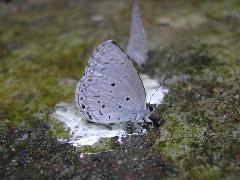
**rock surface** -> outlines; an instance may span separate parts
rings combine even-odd
[[[52,112],[55,105],[60,102],[73,102],[74,94],[74,81],[80,79],[87,61],[91,54],[93,47],[108,39],[113,39],[125,47],[128,39],[131,13],[130,1],[116,1],[58,0],[21,1],[14,0],[10,1],[0,1],[0,133],[0,176],[6,179],[44,179],[48,178],[67,179],[142,179],[240,179],[240,173],[240,50],[240,21],[239,14],[240,4],[238,0],[201,1],[196,0],[170,1],[160,1],[154,0],[142,1],[142,13],[145,20],[145,26],[149,42],[149,60],[142,71],[151,76],[161,80],[163,76],[167,76],[166,84],[170,90],[163,103],[154,114],[161,117],[165,123],[158,128],[150,129],[146,136],[131,136],[125,139],[122,144],[118,144],[115,138],[105,140],[101,143],[94,146],[84,146],[79,149],[56,140],[60,137],[69,137],[68,132],[59,124],[52,120],[49,116]],[[71,79],[70,85],[65,85],[65,78]],[[86,154],[95,152],[99,154]]]

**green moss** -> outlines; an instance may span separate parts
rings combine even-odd
[[[169,115],[163,118],[168,120],[164,126],[160,129],[160,137],[156,142],[154,147],[157,149],[166,156],[169,160],[174,161],[178,160],[179,165],[185,162],[181,161],[192,152],[192,147],[198,138],[199,138],[203,135],[206,130],[206,129],[198,127],[193,124],[188,124],[184,122],[179,118],[180,119],[175,119],[177,115]]]
[[[199,180],[209,180],[214,179],[218,180],[222,179],[222,175],[221,170],[219,167],[215,166],[211,167],[212,166],[199,166],[201,167],[194,168],[190,173],[192,178]]]
[[[51,135],[54,137],[59,138],[68,139],[70,136],[70,131],[66,129],[62,123],[58,122],[54,119],[52,119],[49,123],[51,126],[52,131]]]
[[[158,139],[153,146],[156,149],[175,165],[180,177],[192,179],[220,179],[230,177],[237,180],[240,169],[237,164],[236,157],[239,152],[240,136],[238,132],[240,128],[239,120],[240,115],[239,86],[240,82],[239,75],[240,64],[239,63],[239,33],[236,31],[237,27],[234,22],[226,23],[231,13],[230,9],[234,9],[240,5],[235,2],[235,8],[231,7],[233,2],[225,4],[227,10],[222,14],[223,3],[216,6],[211,3],[201,4],[202,7],[209,6],[213,6],[215,11],[209,12],[205,9],[203,14],[211,14],[207,21],[202,23],[200,28],[191,27],[186,30],[171,36],[166,44],[158,44],[162,47],[154,51],[150,52],[150,60],[145,71],[155,76],[167,76],[167,85],[169,89],[169,93],[165,96],[165,103],[158,109],[157,113],[161,114],[166,123],[159,129],[160,133]],[[154,69],[151,67],[159,67]]]
[[[182,177],[186,177],[200,179],[207,179],[227,177],[237,178],[237,174],[240,168],[235,164],[235,156],[239,150],[239,141],[240,137],[237,131],[239,131],[240,104],[239,97],[239,79],[232,70],[239,67],[234,56],[228,56],[228,61],[221,66],[222,57],[226,57],[226,51],[219,52],[214,58],[213,64],[209,64],[202,69],[198,65],[190,63],[184,64],[189,68],[179,68],[172,71],[176,74],[181,74],[185,75],[190,73],[192,75],[185,79],[169,86],[170,90],[169,94],[165,98],[165,105],[162,106],[159,111],[166,123],[160,129],[160,137],[156,142],[154,147],[177,166],[177,168]],[[208,48],[208,51],[215,53],[215,48],[212,50]],[[196,60],[193,55],[189,58]],[[170,60],[169,66],[173,67]],[[172,63],[174,64],[178,57]],[[190,69],[194,71],[185,71]]]
[[[24,121],[30,121],[33,119],[31,115],[31,112],[27,111],[25,105],[20,102],[15,101],[17,102],[13,103],[0,103],[0,121],[0,132],[2,132],[7,131],[5,130],[12,127],[16,127],[20,125],[23,125]]]
[[[165,98],[165,104],[158,111],[166,122],[160,129],[160,137],[156,142],[154,147],[176,165],[182,177],[186,177],[200,179],[210,179],[214,177],[218,178],[232,176],[234,179],[239,169],[235,164],[235,155],[239,150],[239,140],[240,136],[234,132],[239,131],[240,104],[239,97],[239,78],[233,73],[229,73],[229,69],[233,69],[232,66],[236,65],[236,59],[233,55],[223,67],[213,65],[209,65],[204,68],[202,72],[178,82],[170,85],[170,92]],[[223,55],[225,57],[227,51],[223,51],[221,56],[219,50],[219,54],[215,58],[216,63],[221,63]],[[184,74],[188,73],[185,68],[175,70],[176,74]],[[194,64],[189,63],[187,66],[197,69]],[[226,76],[225,69],[228,72]],[[217,170],[215,164],[218,164]]]
[[[178,170],[182,177],[188,177],[202,179],[216,177],[226,177],[230,176],[236,179],[239,168],[236,164],[235,156],[239,153],[239,139],[240,137],[238,132],[240,128],[239,123],[239,101],[233,98],[237,95],[228,87],[231,93],[222,97],[222,94],[215,98],[192,100],[186,97],[176,98],[171,101],[172,108],[164,107],[160,111],[163,118],[166,122],[160,129],[160,137],[153,146],[168,159],[172,161],[176,165]],[[197,173],[199,169],[200,169],[206,173]],[[218,169],[216,170],[215,164],[217,164]],[[168,104],[169,103],[168,98],[166,98]],[[187,96],[191,96],[190,94],[186,94]],[[167,97],[171,95],[171,90],[170,93]]]
[[[58,21],[56,18],[60,11],[65,11],[62,8],[58,9],[51,15],[53,19],[46,17],[46,21],[44,20],[45,16],[44,14],[49,12],[49,7],[44,8],[41,16],[34,11],[30,11],[25,15],[24,13],[18,16],[10,17],[4,21],[0,28],[1,33],[0,40],[0,57],[2,57],[0,64],[0,78],[1,84],[0,91],[0,95],[2,106],[2,111],[8,110],[10,115],[12,109],[16,109],[18,115],[16,118],[13,112],[10,118],[5,112],[1,116],[2,130],[12,127],[26,126],[29,119],[34,119],[35,114],[44,114],[42,120],[48,122],[47,116],[52,111],[55,104],[61,101],[73,101],[75,86],[63,87],[59,86],[59,82],[65,78],[79,79],[88,58],[91,44],[91,40],[83,42],[76,39],[82,35],[79,31],[74,29],[68,32],[60,31],[60,28],[52,24],[51,20]],[[65,27],[64,21],[56,23],[61,27]],[[56,133],[64,134],[58,127]],[[34,23],[34,27],[30,28],[31,23]],[[19,103],[22,108],[17,108]],[[24,117],[28,115],[28,120]],[[8,27],[11,23],[11,28]]]
[[[109,151],[113,150],[116,146],[117,145],[116,143],[116,139],[114,138],[110,139],[104,139],[101,141],[90,146],[83,146],[80,148],[81,152],[86,153],[96,153]]]

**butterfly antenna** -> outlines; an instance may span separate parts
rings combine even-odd
[[[149,101],[149,105],[151,101],[151,100],[155,94],[164,83],[166,81],[166,77],[164,77],[164,79],[159,86],[152,95]]]

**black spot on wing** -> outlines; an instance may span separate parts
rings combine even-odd
[[[99,114],[102,115],[104,114],[100,111],[102,110],[99,110]]]
[[[85,113],[88,115],[89,119],[92,119],[92,117],[90,113],[88,112]]]

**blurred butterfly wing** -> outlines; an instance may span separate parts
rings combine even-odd
[[[107,41],[99,46],[94,52],[92,57],[90,59],[83,78],[79,82],[76,89],[76,103],[79,109],[93,122],[106,123],[127,121],[131,120],[135,120],[139,113],[146,109],[146,97],[144,88],[141,80],[130,59],[118,45],[112,41]]]
[[[129,41],[127,49],[127,53],[131,59],[135,61],[138,65],[140,65],[144,64],[148,57],[147,56],[147,50],[148,52],[147,43],[147,37],[143,24],[143,20],[141,14],[139,3],[139,1],[137,0],[133,0],[132,16],[131,25],[131,29]]]

